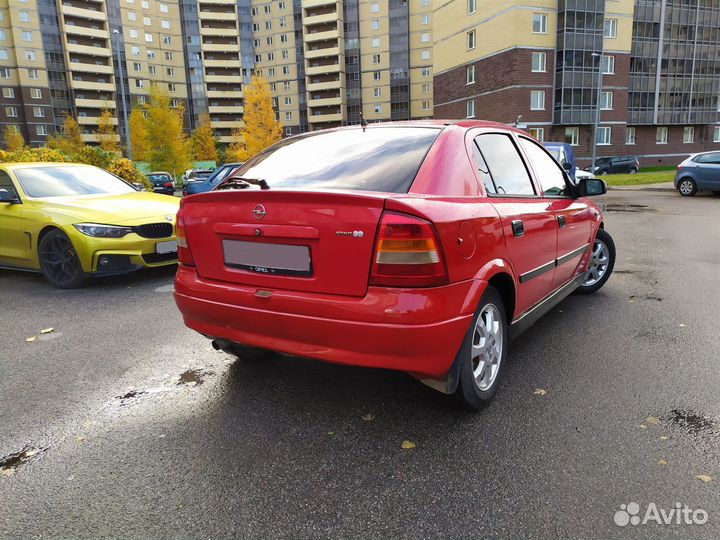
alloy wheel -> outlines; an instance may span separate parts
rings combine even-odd
[[[610,259],[609,254],[609,250],[606,244],[597,238],[594,244],[589,266],[583,286],[591,286],[600,281],[607,271]]]
[[[682,195],[690,195],[693,191],[694,186],[692,181],[687,179],[680,182],[679,189]]]
[[[58,284],[66,284],[75,280],[82,271],[82,267],[72,244],[68,238],[61,234],[53,234],[51,237],[43,241],[39,254],[42,267],[44,272],[49,279]]]
[[[498,373],[503,352],[503,326],[500,313],[497,307],[490,303],[485,306],[477,319],[473,334],[471,353],[472,366],[475,383],[480,391],[486,391],[493,386]]]

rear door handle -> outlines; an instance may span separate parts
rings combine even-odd
[[[560,228],[564,228],[566,225],[566,220],[565,216],[561,215],[557,217],[557,220]]]
[[[524,234],[524,225],[522,221],[520,220],[513,220],[512,223],[512,228],[514,237],[522,237]]]

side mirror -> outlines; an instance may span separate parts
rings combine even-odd
[[[566,161],[562,163],[562,166],[564,170],[568,171],[572,170],[573,166],[571,162]]]
[[[607,193],[607,185],[604,180],[596,179],[583,178],[579,180],[578,185],[580,196],[593,196],[602,195]]]
[[[137,182],[139,183],[133,183],[132,185],[139,191],[146,191],[146,190],[145,186],[141,183]]]
[[[14,194],[12,194],[6,189],[4,189],[0,188],[0,203],[8,203],[12,204],[17,203],[19,202],[17,198]]]

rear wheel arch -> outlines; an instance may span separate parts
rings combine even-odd
[[[515,284],[513,279],[508,273],[500,272],[491,277],[488,281],[488,284],[496,289],[499,293],[502,299],[505,309],[508,325],[511,323],[514,317],[516,298]]]

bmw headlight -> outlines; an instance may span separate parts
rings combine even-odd
[[[109,225],[90,223],[83,223],[79,224],[74,224],[75,228],[84,234],[92,237],[113,238],[121,238],[133,231],[130,227],[123,226]]]

